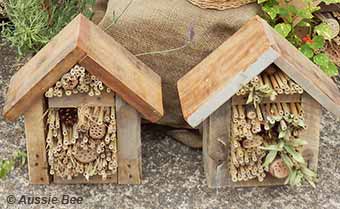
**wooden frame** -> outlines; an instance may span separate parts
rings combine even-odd
[[[245,181],[237,182],[232,182],[229,172],[230,138],[231,138],[230,133],[231,133],[230,126],[232,120],[231,113],[231,102],[229,101],[220,107],[203,122],[203,163],[208,185],[210,188],[231,187],[269,186],[278,185],[284,185],[285,179],[278,179],[268,175],[263,182],[260,182],[255,179],[244,182]],[[304,132],[300,138],[306,141],[308,144],[304,146],[304,150],[302,152],[305,159],[308,163],[309,168],[317,171],[319,147],[321,111],[321,107],[319,103],[315,101],[312,97],[305,93],[302,97],[301,104],[305,111],[305,119],[308,129]]]
[[[98,183],[140,184],[142,175],[141,144],[141,116],[154,123],[164,115],[162,96],[161,78],[148,67],[127,50],[114,40],[97,26],[80,14],[13,76],[10,83],[3,112],[5,119],[13,121],[23,113],[25,117],[25,128],[27,143],[30,183],[35,184],[47,184],[51,182],[59,184]],[[108,177],[103,181],[100,176],[91,177],[89,182],[83,176],[78,176],[71,180],[66,180],[56,176],[50,176],[46,149],[46,125],[46,111],[50,108],[70,108],[79,107],[84,105],[93,106],[116,106],[117,143],[118,151],[117,155],[118,169],[116,174]],[[101,81],[106,90],[102,92],[100,96],[92,96],[76,91],[69,96],[45,98],[45,93],[75,66],[82,66],[87,72]],[[109,137],[116,138],[111,132]],[[113,99],[116,94],[116,100]]]
[[[141,118],[138,112],[128,104],[121,98],[117,95],[115,100],[113,99],[114,95],[113,93],[109,94],[103,94],[103,99],[100,99],[100,96],[96,97],[92,97],[85,95],[78,95],[70,100],[67,96],[59,98],[50,98],[48,103],[54,107],[62,108],[63,107],[78,107],[84,104],[94,104],[98,106],[110,106],[115,103],[109,101],[115,101],[116,111],[117,132],[118,164],[118,169],[116,174],[108,177],[106,180],[102,180],[100,176],[92,176],[88,182],[83,176],[78,176],[70,180],[60,178],[62,177],[53,176],[52,183],[59,184],[91,184],[106,183],[129,184],[140,184],[142,175],[141,144]],[[48,176],[48,169],[44,169],[44,173],[41,171],[37,173]],[[34,146],[42,148],[41,154],[45,154],[46,155],[45,146]],[[30,181],[33,183],[37,177],[34,176]],[[45,168],[49,167],[46,162]],[[65,106],[62,106],[64,100]],[[45,134],[43,140],[45,143]],[[43,184],[49,182],[40,182]]]

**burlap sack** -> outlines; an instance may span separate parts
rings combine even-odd
[[[175,48],[184,45],[187,39],[188,29],[191,24],[195,32],[194,40],[188,47],[171,53],[141,56],[139,58],[162,77],[163,85],[163,98],[165,109],[165,117],[158,123],[178,127],[189,127],[183,119],[176,86],[177,81],[221,44],[236,31],[237,31],[244,22],[258,13],[259,9],[256,4],[250,4],[239,8],[222,11],[200,9],[185,0],[134,0],[126,11],[121,17],[117,23],[112,25],[113,14],[119,16],[130,1],[124,0],[109,0],[106,15],[99,25],[116,40],[124,46],[134,54]]]

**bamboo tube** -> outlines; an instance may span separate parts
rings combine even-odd
[[[240,92],[241,95],[246,95],[247,92],[243,89],[241,89]]]
[[[284,115],[284,111],[282,106],[281,103],[277,103],[275,104],[277,107],[279,115],[283,116]]]
[[[271,111],[272,115],[277,116],[278,116],[278,110],[276,105],[274,104],[276,103],[272,103],[271,106]]]
[[[286,89],[288,86],[289,88],[288,83],[288,79],[287,78],[282,71],[278,71],[278,75],[280,78]]]
[[[247,111],[246,115],[248,119],[252,119],[251,120],[256,118],[256,111],[253,105],[247,105],[246,108],[246,113]]]
[[[290,114],[290,110],[288,105],[286,104],[288,103],[281,103],[282,107],[283,107],[284,113],[285,116],[289,116]]]
[[[287,131],[287,125],[285,121],[283,120],[280,121],[280,126],[281,130],[285,131],[286,129]]]
[[[273,75],[269,75],[270,80],[275,91],[276,90],[279,94],[279,90],[281,89],[282,90],[279,85],[277,81],[276,80],[275,76]]]
[[[278,73],[275,73],[274,76],[280,88],[283,89],[285,88],[285,86]]]
[[[233,118],[239,118],[239,116],[237,108],[235,105],[232,106]]]
[[[295,118],[296,116],[296,119],[299,115],[297,108],[298,107],[294,104],[296,103],[289,103],[291,111]]]
[[[241,105],[239,105],[237,106],[239,114],[239,118],[244,119],[245,119],[245,111],[243,106]]]
[[[263,80],[265,85],[269,86],[270,88],[274,89],[274,87],[273,87],[271,82],[267,74],[262,74]]]
[[[262,74],[261,74],[259,75],[258,75],[260,86],[264,85],[265,84],[263,78]]]
[[[263,121],[262,111],[259,104],[258,106],[257,104],[256,108],[257,118],[259,121]]]
[[[304,91],[303,88],[299,87],[298,86],[297,91],[299,94],[303,94]]]
[[[261,132],[261,122],[258,120],[257,120],[255,125],[256,129],[257,134],[258,133]]]

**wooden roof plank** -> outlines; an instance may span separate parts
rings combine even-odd
[[[118,94],[122,96],[128,103],[143,115],[147,119],[154,122],[160,119],[164,115],[163,108],[162,97],[161,78],[149,68],[98,27],[80,14],[27,63],[11,80],[4,109],[4,117],[9,120],[14,120],[29,108],[31,104],[49,88],[55,84],[61,77],[65,73],[77,63],[84,64],[90,73],[98,77],[105,84]]]
[[[159,75],[158,75],[126,49],[123,47],[110,36],[103,31],[97,29],[97,26],[90,26],[94,23],[87,21],[83,21],[79,41],[79,47],[86,51],[87,57],[80,64],[84,66],[90,73],[98,77],[103,83],[109,87],[119,95],[127,102],[137,110],[147,119],[153,122],[157,121],[164,115],[163,107],[162,94],[161,79]]]
[[[178,83],[178,88],[184,117],[189,124],[194,127],[198,125],[215,111],[219,107],[233,96],[242,86],[250,81],[255,76],[259,74],[268,66],[273,63],[275,64],[292,79],[297,83],[318,102],[329,111],[340,117],[340,93],[338,88],[332,80],[328,77],[311,61],[306,57],[288,41],[274,30],[266,21],[257,16],[245,24],[242,28],[185,76]],[[262,49],[261,46],[267,46]]]
[[[236,33],[181,79],[178,82],[178,89],[184,117],[189,124],[194,127],[198,125],[220,106],[232,97],[239,89],[243,85],[247,83],[271,64],[279,57],[280,53],[274,42],[273,38],[268,36],[269,32],[256,17],[249,21]]]
[[[3,111],[5,118],[12,121],[14,120],[29,108],[32,103],[36,100],[65,73],[79,60],[85,56],[85,53],[77,47],[77,40],[79,29],[79,18],[77,18],[68,25],[25,65],[13,76],[10,82],[5,105]],[[52,72],[51,69],[55,69]]]

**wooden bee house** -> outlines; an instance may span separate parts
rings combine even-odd
[[[279,185],[287,183],[296,184],[303,178],[311,183],[316,176],[319,142],[321,105],[339,117],[340,113],[340,95],[337,86],[315,65],[284,38],[259,17],[254,17],[237,32],[186,75],[178,81],[178,89],[184,118],[192,127],[203,126],[203,156],[205,173],[209,187],[215,188],[229,186],[254,186]]]
[[[66,183],[102,183],[139,184],[141,180],[141,117],[154,122],[161,118],[163,114],[161,82],[160,77],[99,28],[83,16],[79,15],[14,75],[9,86],[7,98],[4,109],[4,117],[12,121],[24,114],[29,167],[29,175],[31,184]]]

